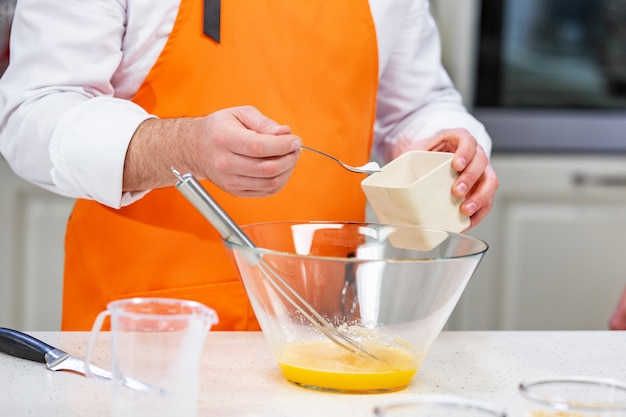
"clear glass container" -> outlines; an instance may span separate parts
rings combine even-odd
[[[518,390],[525,399],[525,416],[540,417],[610,417],[626,416],[626,383],[612,379],[577,376],[567,376],[543,379],[521,383]]]
[[[491,404],[462,397],[447,395],[424,395],[403,401],[393,402],[383,405],[376,406],[373,414],[377,417],[506,417],[505,412],[497,407]]]
[[[243,231],[257,247],[252,248],[226,242],[235,261],[254,310],[275,358],[287,380],[304,387],[337,392],[362,393],[394,391],[403,389],[412,381],[429,349],[445,324],[488,247],[484,241],[465,235],[407,226],[395,226],[367,223],[279,222],[241,226]],[[333,342],[302,312],[311,306],[333,330],[349,338],[368,352],[346,349]]]

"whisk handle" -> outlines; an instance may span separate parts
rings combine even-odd
[[[179,180],[176,187],[189,201],[215,228],[223,239],[229,242],[254,249],[255,245],[213,198],[192,174],[181,174],[172,167],[172,170]]]

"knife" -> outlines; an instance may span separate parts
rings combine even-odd
[[[48,370],[55,371],[67,371],[76,373],[86,376],[85,371],[85,363],[83,360],[73,356],[62,350],[54,347],[34,337],[16,330],[0,327],[0,351],[13,356],[45,364]],[[124,377],[124,385],[135,390],[150,392],[155,391],[162,395],[163,391],[149,385],[131,378]],[[89,367],[91,373],[100,378],[108,380],[112,380],[112,373],[109,371],[91,364]]]

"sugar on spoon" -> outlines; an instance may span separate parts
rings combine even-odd
[[[302,145],[302,148],[312,151],[327,157],[337,162],[343,167],[348,170],[357,173],[370,174],[382,171],[378,163],[371,161],[360,167],[355,167],[347,164],[335,157],[319,150]]]

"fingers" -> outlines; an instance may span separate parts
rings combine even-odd
[[[442,152],[454,152],[452,166],[459,174],[451,190],[453,195],[459,198],[465,197],[465,200],[460,209],[463,214],[471,217],[471,228],[478,224],[490,211],[496,191],[499,185],[497,175],[489,163],[489,158],[473,136],[466,129],[452,129],[442,131],[427,139],[416,142],[404,137],[397,142],[395,153],[400,153],[415,149]]]
[[[474,157],[479,146],[476,140],[466,129],[451,129],[442,131],[426,139],[419,141],[415,141],[407,137],[403,137],[399,138],[394,148],[393,153],[394,158],[405,152],[412,150],[423,150],[437,152],[446,152],[455,153],[451,164],[456,171],[461,172],[465,170],[467,165]]]
[[[266,116],[253,106],[240,106],[232,109],[234,117],[239,121],[241,125],[255,132],[271,135],[278,135],[291,133],[290,127],[286,125],[280,125],[275,121]]]
[[[199,169],[206,178],[233,195],[254,197],[271,195],[279,191],[286,183],[290,177],[298,160],[301,141],[299,137],[290,133],[289,126],[281,125],[267,117],[251,106],[245,106],[221,110],[205,117],[203,133],[199,139],[197,162]]]
[[[475,148],[474,154],[468,159],[464,156],[455,155],[451,166],[460,173],[454,184],[452,190],[453,194],[457,197],[463,197],[474,187],[481,177],[489,163],[488,157],[484,152],[481,147]]]
[[[433,151],[454,152],[452,167],[460,173],[452,188],[452,193],[457,197],[466,197],[460,208],[462,214],[470,216],[471,222],[470,228],[478,224],[489,212],[492,206],[496,191],[499,185],[497,175],[489,163],[488,157],[482,148],[468,131],[462,128],[443,131],[427,140],[428,149]]]
[[[470,216],[471,220],[471,228],[476,225],[488,214],[492,206],[496,191],[499,185],[499,181],[496,174],[491,165],[487,165],[483,173],[475,185],[466,196],[466,198],[460,209],[463,214]]]
[[[274,194],[282,189],[290,177],[299,157],[299,152],[293,152],[280,157],[255,158],[233,154],[228,158],[216,161],[216,167],[219,174],[212,179],[217,185],[234,195],[248,197],[260,197]]]
[[[227,147],[234,153],[244,156],[259,158],[282,156],[300,149],[302,143],[299,137],[292,135],[290,127],[286,125],[281,125],[261,113],[255,108],[251,106],[245,106],[232,109],[232,122],[226,127],[226,134],[222,138],[226,143],[222,144]]]

